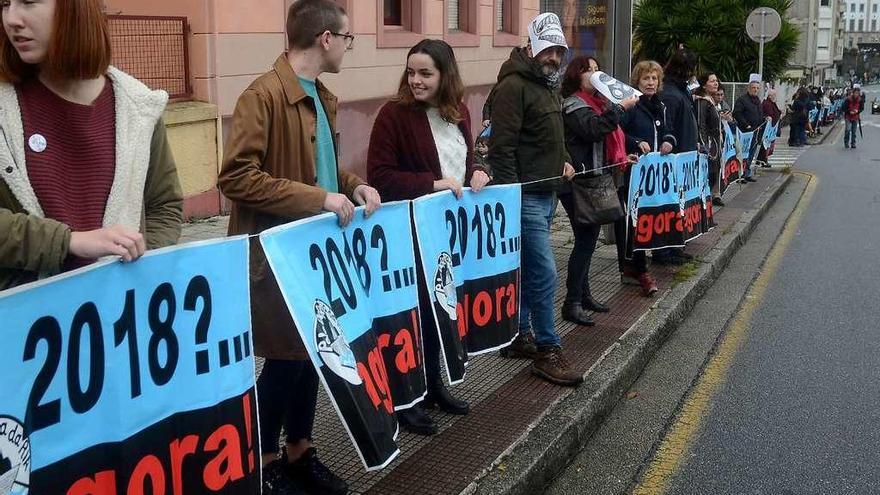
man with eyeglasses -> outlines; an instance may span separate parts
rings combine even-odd
[[[337,99],[317,78],[322,72],[339,73],[344,55],[353,42],[346,11],[330,0],[297,0],[288,10],[287,31],[290,50],[278,57],[272,69],[252,83],[238,99],[226,145],[219,185],[223,194],[233,202],[228,234],[257,234],[269,228],[326,211],[335,212],[342,227],[352,220],[356,203],[366,206],[367,215],[380,206],[379,193],[358,177],[338,168],[334,143]],[[318,378],[256,236],[251,239],[250,272],[252,331],[256,355],[266,359],[257,383],[262,459],[263,495],[323,494],[340,495],[347,493],[348,485],[319,461],[311,440],[317,397]],[[283,423],[285,431],[285,447],[279,459],[279,438]]]

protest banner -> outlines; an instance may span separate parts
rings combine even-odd
[[[210,493],[251,494],[260,492],[260,459],[249,308],[247,238],[238,237],[152,251],[133,263],[107,261],[0,293],[0,320],[3,326],[4,344],[0,349],[3,377],[0,390],[0,493],[85,495]]]
[[[682,224],[681,233],[685,242],[695,238],[703,233],[703,207],[704,186],[703,182],[707,180],[707,175],[702,174],[697,151],[676,154],[674,162],[675,170],[674,176],[678,198],[680,220]]]
[[[760,146],[760,137],[766,123],[754,131],[744,132],[737,130],[737,138],[740,143],[740,157],[743,171],[749,169],[752,165]]]
[[[521,192],[519,184],[489,187],[476,194],[466,187],[460,200],[447,190],[413,200],[413,212],[422,269],[430,293],[431,307],[421,309],[426,318],[433,316],[439,335],[450,383],[458,383],[464,378],[464,367],[468,357],[502,348],[510,344],[518,333],[519,321],[520,261],[521,238],[520,229]]]
[[[425,380],[421,349],[421,328],[419,316],[415,259],[408,201],[384,204],[368,218],[361,207],[356,209],[354,221],[341,229],[336,215],[327,213],[274,228],[261,234],[260,240],[300,335],[321,380],[366,469],[381,469],[393,460],[399,452],[395,442],[398,429],[394,411],[408,406],[424,397]]]
[[[613,103],[618,104],[629,98],[642,96],[642,92],[619,80],[601,71],[594,71],[590,77],[591,85],[606,98]]]
[[[700,153],[698,159],[700,174],[700,181],[702,185],[702,190],[701,201],[702,199],[701,231],[704,233],[708,232],[717,225],[714,220],[714,214],[712,200],[711,186],[709,182],[709,160],[708,155]]]
[[[738,142],[737,141],[738,129],[735,133],[731,126],[725,123],[723,126],[725,131],[724,146],[722,156],[719,191],[722,195],[729,185],[738,180],[742,174],[742,163],[739,159],[737,149]]]
[[[676,178],[676,154],[663,155],[653,152],[642,156],[637,163],[632,166],[628,202],[629,224],[634,227],[627,229],[629,235],[633,236],[633,251],[685,246],[681,213],[683,208],[681,204]]]
[[[776,140],[778,136],[779,122],[775,125],[765,125],[764,130],[762,134],[762,139],[761,146],[766,150],[770,150],[772,145]]]

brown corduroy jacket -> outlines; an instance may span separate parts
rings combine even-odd
[[[304,92],[284,53],[275,62],[272,69],[255,80],[240,96],[233,115],[232,126],[227,139],[219,185],[223,194],[233,202],[228,231],[230,235],[257,234],[267,229],[322,212],[327,191],[318,186],[315,160],[317,124],[316,102]],[[255,355],[270,359],[307,360],[308,356],[258,239],[253,236],[250,243],[250,275],[252,324]],[[318,81],[318,93],[334,136],[337,110],[337,98]],[[338,174],[339,192],[351,198],[355,188],[365,183],[356,175],[340,170]]]

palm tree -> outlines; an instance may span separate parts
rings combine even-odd
[[[748,14],[757,7],[771,7],[778,11],[783,20],[779,36],[774,41],[764,44],[764,80],[772,80],[782,74],[790,57],[798,46],[799,30],[785,19],[793,0],[642,0],[634,9],[634,50],[635,60],[653,59],[663,64],[672,54],[679,43],[683,43],[699,57],[698,73],[712,71],[725,81],[747,81],[749,73],[757,72],[759,45],[748,37],[745,27]]]

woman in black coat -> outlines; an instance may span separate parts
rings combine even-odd
[[[637,102],[635,97],[626,100],[620,105],[609,102],[596,92],[588,78],[600,68],[594,57],[578,56],[570,62],[563,78],[561,92],[563,99],[563,117],[565,128],[566,146],[576,171],[581,172],[597,170],[591,174],[611,174],[611,169],[603,169],[606,165],[628,162],[624,137],[619,125],[620,119],[626,109],[630,108]],[[594,323],[586,311],[607,312],[608,308],[594,299],[591,294],[588,277],[591,260],[599,234],[601,225],[595,224],[581,224],[575,221],[574,204],[570,187],[566,184],[559,194],[559,198],[569,217],[575,238],[575,243],[568,262],[567,290],[562,309],[562,316],[565,320],[591,327]],[[575,176],[573,182],[588,180],[587,176]]]
[[[721,155],[721,144],[723,140],[724,132],[721,126],[722,122],[714,101],[712,97],[719,87],[719,82],[717,77],[713,72],[697,78],[700,86],[695,92],[695,110],[699,135],[700,152],[708,154],[709,174],[709,180],[712,196],[712,202],[714,206],[725,206],[720,196],[719,180]]]
[[[676,138],[667,129],[667,120],[665,106],[658,96],[663,80],[663,69],[656,61],[642,61],[635,65],[632,73],[631,84],[643,93],[636,105],[623,116],[621,126],[626,136],[628,152],[643,154],[658,151],[663,154],[669,154],[677,144]],[[615,236],[617,240],[618,263],[622,283],[641,285],[644,295],[649,296],[658,291],[656,283],[647,271],[647,259],[644,251],[632,252],[632,235],[627,233],[627,218],[615,222]],[[628,168],[619,184],[618,193],[622,204],[626,205],[629,193],[630,172]]]

